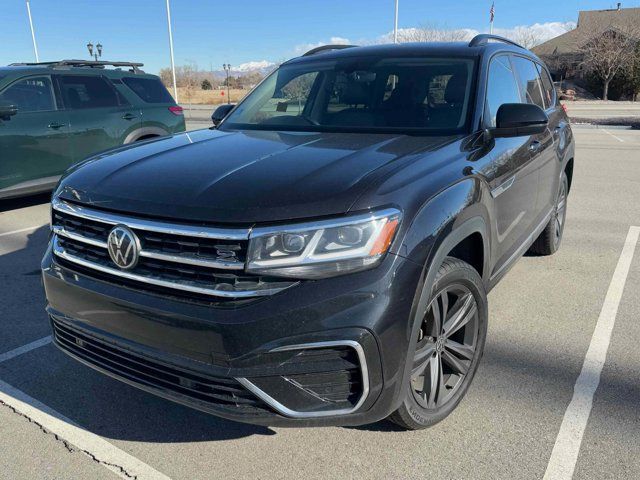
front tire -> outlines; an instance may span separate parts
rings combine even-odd
[[[467,263],[452,257],[446,257],[438,271],[431,289],[427,309],[417,320],[420,324],[417,339],[411,347],[407,359],[411,364],[411,374],[405,388],[404,401],[398,409],[388,418],[405,429],[415,430],[432,426],[447,417],[457,406],[467,391],[475,374],[484,349],[488,318],[486,294],[482,280],[476,270]]]

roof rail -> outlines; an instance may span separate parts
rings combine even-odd
[[[317,47],[310,50],[303,54],[303,57],[314,55],[322,52],[334,50],[339,50],[343,49],[356,47],[355,45],[337,44],[326,45]]]
[[[469,42],[468,46],[471,47],[486,45],[490,40],[494,40],[512,45],[521,48],[525,49],[523,46],[513,41],[503,37],[491,34],[478,34]]]
[[[66,60],[48,62],[39,62],[13,63],[9,66],[46,66],[50,67],[69,66],[80,67],[103,68],[106,66],[123,67],[131,67],[135,73],[145,73],[138,68],[143,66],[143,63],[131,62],[94,61],[92,60],[80,60],[68,59]]]

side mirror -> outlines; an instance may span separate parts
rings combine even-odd
[[[18,112],[18,108],[14,105],[0,105],[0,119],[3,120],[9,120],[11,116],[15,116]]]
[[[514,137],[538,134],[544,132],[548,125],[549,120],[547,114],[538,106],[533,104],[515,103],[510,104],[504,104],[499,107],[496,117],[496,127],[490,131],[494,137]]]
[[[216,128],[235,106],[235,104],[223,104],[216,108],[211,117],[213,123]]]

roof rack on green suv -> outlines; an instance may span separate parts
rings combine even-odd
[[[143,67],[144,63],[116,61],[118,62],[108,61],[76,60],[70,59],[65,60],[48,62],[37,62],[13,63],[8,66],[32,66],[61,67],[69,66],[74,67],[80,67],[103,68],[107,66],[122,67],[131,67],[133,73],[145,73],[137,67]]]

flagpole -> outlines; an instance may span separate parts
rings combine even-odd
[[[394,44],[399,42],[398,41],[398,6],[399,0],[395,0],[395,6],[394,27],[394,34],[393,38],[394,40]]]
[[[176,78],[176,74],[174,58],[174,54],[172,32],[171,20],[170,5],[170,0],[166,0],[167,19],[169,39],[170,49],[171,64],[173,84],[174,94],[174,99],[177,104],[178,102],[178,98]]]
[[[490,34],[493,34],[493,28],[495,12],[495,2],[492,2],[492,5],[490,11]]]
[[[39,63],[39,58],[36,40],[35,36],[30,7],[30,1],[26,0],[26,4],[28,15],[31,32],[33,45],[35,56],[36,62]]]

